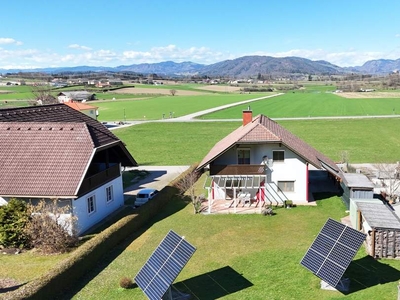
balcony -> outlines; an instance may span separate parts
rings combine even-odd
[[[117,164],[109,168],[84,179],[81,186],[78,194],[81,195],[86,193],[97,188],[106,183],[120,176],[120,166],[121,165]]]
[[[265,174],[265,165],[252,165],[242,164],[238,164],[236,165],[211,165],[210,168],[210,175],[261,175]]]

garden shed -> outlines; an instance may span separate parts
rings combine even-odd
[[[400,220],[396,212],[396,208],[387,203],[377,199],[350,199],[350,214],[352,225],[355,229],[362,231],[367,234],[366,243],[366,247],[368,254],[375,258],[393,258],[400,259]]]
[[[348,209],[350,205],[350,199],[373,199],[374,191],[374,184],[370,181],[368,177],[363,174],[359,173],[343,173],[341,185],[343,190],[342,199]]]

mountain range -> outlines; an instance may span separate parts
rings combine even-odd
[[[280,58],[268,56],[245,56],[231,60],[227,60],[208,65],[186,62],[178,63],[171,61],[156,63],[147,63],[127,65],[123,65],[115,67],[97,67],[85,66],[54,68],[24,69],[0,69],[0,73],[34,72],[51,73],[76,72],[133,72],[143,74],[153,74],[169,76],[178,76],[193,75],[214,77],[219,76],[242,78],[253,77],[259,74],[266,75],[310,74],[315,75],[335,75],[353,73],[376,75],[388,74],[400,69],[400,59],[395,60],[381,59],[368,61],[361,66],[349,67],[341,67],[322,60],[313,61],[305,58],[295,57],[286,57]]]

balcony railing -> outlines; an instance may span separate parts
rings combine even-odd
[[[120,176],[120,166],[121,165],[117,164],[109,168],[96,174],[84,179],[81,186],[79,191],[79,195],[85,194],[86,193],[97,188],[102,185]]]
[[[211,165],[210,168],[210,175],[261,175],[265,174],[265,165],[251,165],[242,164],[238,165]]]

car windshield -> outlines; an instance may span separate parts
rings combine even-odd
[[[148,198],[148,195],[146,194],[137,194],[137,198]]]

